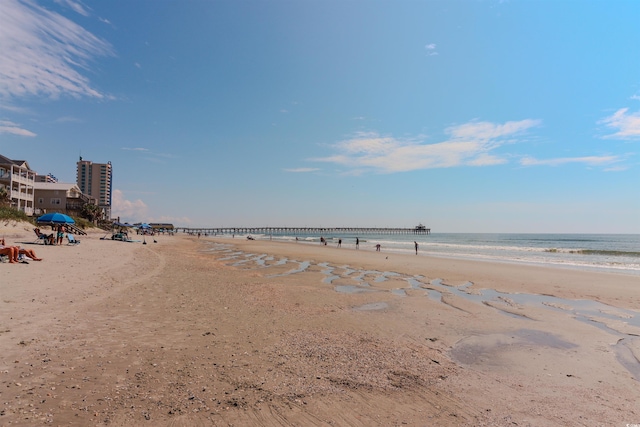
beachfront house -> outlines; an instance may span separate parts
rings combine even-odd
[[[50,212],[60,212],[74,216],[79,216],[83,208],[86,204],[96,204],[95,199],[83,194],[75,183],[46,182],[34,182],[35,194],[35,213],[38,215]]]
[[[11,207],[22,211],[29,215],[33,215],[34,211],[34,188],[36,172],[31,169],[26,161],[22,160],[13,160],[1,155],[0,156],[0,187],[5,188],[9,197]]]

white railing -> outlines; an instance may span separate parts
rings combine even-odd
[[[33,186],[35,182],[35,174],[28,174],[25,176],[19,173],[4,173],[6,174],[0,175],[0,179],[6,180],[10,180],[12,182],[20,183],[28,185]]]
[[[31,192],[25,191],[11,190],[10,195],[11,198],[14,199],[22,200],[33,201],[34,197],[33,193]]]

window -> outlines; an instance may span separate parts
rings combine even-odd
[[[61,203],[61,199],[59,198],[51,198],[51,200],[50,204],[53,205],[60,205]]]
[[[44,202],[44,198],[39,198],[38,201],[38,202],[41,206]]]

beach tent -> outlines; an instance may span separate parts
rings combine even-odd
[[[126,228],[132,227],[134,226],[128,223],[113,222],[112,226],[115,228],[117,227]]]
[[[73,219],[67,215],[60,213],[54,212],[52,213],[48,213],[41,216],[37,219],[37,223],[42,224],[72,224],[76,222]]]

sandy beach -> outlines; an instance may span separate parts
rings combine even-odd
[[[33,249],[44,261],[25,264],[0,264],[0,425],[219,426],[330,426],[623,426],[640,422],[640,342],[638,277],[630,276],[457,260],[291,243],[178,235],[147,238],[147,244],[101,240],[105,233],[92,232],[76,246],[46,246],[34,244],[35,236],[28,224],[0,223],[0,230],[9,243]]]

